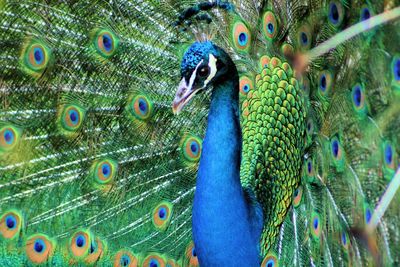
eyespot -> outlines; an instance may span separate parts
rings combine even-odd
[[[339,171],[339,172],[344,170],[344,153],[343,148],[338,137],[336,136],[335,136],[331,139],[330,144],[330,151],[332,159],[332,165],[335,166],[337,171]]]
[[[293,205],[294,207],[298,207],[300,205],[302,198],[303,190],[302,186],[300,186],[296,189],[295,190],[293,196]]]
[[[204,78],[208,77],[210,73],[210,69],[209,66],[203,66],[198,72],[199,76],[203,78]]]
[[[359,114],[362,115],[366,115],[368,110],[367,107],[365,97],[366,99],[364,87],[360,84],[356,84],[353,88],[351,93],[351,97],[354,110]]]
[[[310,227],[312,236],[316,239],[319,239],[321,232],[321,222],[319,214],[315,212],[313,212],[311,218],[310,223]]]
[[[85,262],[89,264],[92,264],[99,261],[105,254],[106,252],[106,245],[100,238],[96,237],[94,241],[93,239],[90,247],[88,256],[85,258]]]
[[[14,210],[11,210],[6,212],[1,216],[0,223],[0,233],[4,239],[11,239],[17,238],[21,230],[22,224],[22,217],[20,213]]]
[[[294,49],[292,45],[287,43],[284,43],[281,47],[281,51],[282,53],[286,59],[293,59],[294,57]]]
[[[164,258],[158,254],[154,253],[150,253],[143,261],[143,266],[148,267],[164,267],[166,262]]]
[[[395,57],[392,62],[392,73],[393,79],[392,83],[399,91],[400,89],[400,57]]]
[[[297,35],[297,39],[299,46],[300,49],[304,51],[310,49],[312,41],[311,27],[307,24],[305,24],[299,28]]]
[[[146,121],[151,118],[154,113],[154,105],[152,101],[147,95],[143,94],[139,94],[132,98],[130,102],[128,109],[131,115],[135,118],[141,121]]]
[[[199,264],[197,254],[193,241],[191,241],[186,248],[185,253],[186,260],[189,262],[189,266],[194,266],[192,267],[199,266]]]
[[[278,25],[276,17],[274,13],[270,11],[268,11],[264,13],[263,18],[263,31],[264,35],[267,40],[272,40],[276,38],[278,31]]]
[[[104,159],[94,163],[93,168],[93,178],[96,183],[104,185],[109,183],[112,182],[116,175],[118,169],[118,165],[116,161],[109,159]]]
[[[82,108],[76,105],[67,105],[62,107],[61,113],[60,123],[61,121],[61,126],[65,131],[70,132],[74,132],[78,130],[82,126],[86,111]]]
[[[240,85],[239,83],[240,89],[240,93],[243,95],[247,95],[248,92],[254,88],[254,86],[253,82],[250,78],[246,76],[242,76],[240,79]]]
[[[109,58],[115,54],[119,45],[119,40],[117,36],[111,31],[107,29],[97,29],[94,34],[93,43],[96,50],[99,55],[104,58]]]
[[[28,238],[28,239],[25,246],[26,254],[29,260],[34,263],[37,264],[41,264],[47,262],[49,258],[53,255],[55,247],[55,244],[45,235],[40,234],[36,234]]]
[[[341,236],[341,243],[344,249],[347,250],[349,247],[349,238],[346,232],[344,231],[342,231]]]
[[[6,152],[11,150],[19,143],[20,137],[20,131],[16,128],[10,125],[0,128],[0,153],[2,152]]]
[[[266,256],[262,262],[261,267],[278,267],[279,265],[278,259],[275,253],[271,252],[269,252]]]
[[[319,76],[319,91],[322,96],[324,96],[328,95],[331,89],[332,89],[333,77],[330,71],[325,70],[321,72]]]
[[[387,176],[388,179],[391,179],[394,173],[395,167],[395,152],[393,147],[391,143],[389,142],[384,142],[383,149],[383,157],[385,176]]]
[[[40,76],[44,71],[48,67],[50,59],[52,55],[52,51],[48,47],[46,44],[38,40],[30,40],[24,47],[22,54],[21,61],[22,66],[26,73],[35,76]]]
[[[172,259],[168,259],[166,265],[166,267],[178,267],[177,262]]]
[[[73,257],[77,259],[80,259],[86,257],[90,251],[89,251],[91,244],[92,239],[90,233],[86,231],[82,230],[81,230],[72,235],[69,244],[70,251]]]
[[[305,160],[305,166],[303,168],[305,169],[305,173],[308,181],[311,182],[312,182],[315,176],[315,169],[314,171],[315,165],[313,160],[311,157]]]
[[[366,225],[369,225],[371,221],[373,212],[370,207],[368,203],[364,203],[363,207],[364,209],[364,221]]]
[[[152,217],[154,226],[159,230],[161,231],[165,231],[169,225],[172,215],[173,207],[172,203],[166,201],[162,201],[161,203],[156,206],[152,213]]]
[[[182,138],[181,145],[181,152],[184,159],[189,162],[198,162],[200,158],[201,154],[202,146],[202,141],[199,137],[192,135],[187,135]]]
[[[367,20],[371,17],[372,13],[368,6],[365,6],[360,9],[360,21],[364,21]]]
[[[306,126],[306,131],[308,135],[313,135],[314,133],[314,123],[312,119],[313,118],[309,118],[307,121]]]
[[[259,65],[261,71],[262,70],[265,68],[268,68],[268,66],[271,60],[270,57],[269,57],[265,55],[261,57],[259,61]]]
[[[138,258],[128,250],[122,250],[118,252],[117,253],[114,259],[114,267],[137,267],[138,265]]]
[[[332,156],[336,159],[340,159],[341,157],[341,149],[339,141],[336,137],[332,139],[331,144],[331,150]]]
[[[234,41],[234,46],[238,52],[248,52],[251,42],[251,34],[249,30],[246,25],[242,22],[236,22],[233,27],[232,33],[232,37]]]
[[[328,18],[330,23],[336,27],[340,26],[343,20],[344,16],[344,10],[342,5],[340,2],[332,1],[331,1],[328,8]]]

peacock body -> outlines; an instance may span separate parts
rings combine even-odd
[[[30,1],[0,0],[0,64],[1,68],[0,159],[0,266],[149,266],[154,267],[201,266],[345,266],[396,266],[400,264],[399,185],[399,151],[400,99],[399,2],[394,0],[376,2],[355,0],[198,2],[165,0],[69,1]]]

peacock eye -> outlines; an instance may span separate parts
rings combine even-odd
[[[209,66],[205,66],[201,68],[200,68],[199,72],[199,76],[205,78],[203,77],[208,77],[209,73],[210,75],[210,70]]]

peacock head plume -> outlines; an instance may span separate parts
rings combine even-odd
[[[206,41],[204,42],[196,42],[190,46],[184,55],[181,64],[181,79],[173,104],[173,110],[175,114],[178,114],[189,101],[198,93],[208,88],[212,88],[213,84],[220,82],[224,79],[231,70],[232,62],[227,53],[222,49],[214,44],[210,41]]]
[[[201,31],[194,30],[197,40],[186,50],[181,63],[181,79],[173,104],[173,111],[177,115],[183,108],[196,94],[205,90],[222,81],[234,68],[233,62],[225,51],[210,41],[210,34],[204,33],[204,26]],[[212,9],[221,9],[231,13],[234,9],[234,6],[228,2],[216,1],[211,2],[203,2],[187,9],[181,14],[175,24],[177,26],[188,25],[192,25],[191,17],[197,22],[210,24],[212,20],[208,14],[201,12],[206,12]]]

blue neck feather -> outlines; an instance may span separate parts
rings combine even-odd
[[[259,251],[259,241],[261,230],[262,220],[254,223],[254,217],[240,182],[240,169],[242,138],[239,117],[239,101],[238,96],[239,92],[238,79],[236,68],[227,75],[228,79],[214,85],[214,89],[208,118],[208,122],[198,174],[193,211],[193,233],[196,250],[201,266],[260,266]]]

